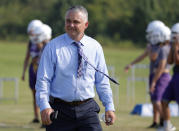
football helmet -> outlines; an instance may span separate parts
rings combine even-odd
[[[150,36],[150,44],[155,45],[156,45],[164,41],[163,38],[162,32],[162,28],[161,27],[157,27],[155,28],[154,28]]]
[[[179,40],[179,23],[177,23],[173,25],[171,29],[171,33],[172,31],[171,35],[171,39],[173,42],[176,38],[177,39]]]
[[[147,27],[146,32],[147,33],[146,36],[147,41],[150,43],[150,40],[152,33],[155,29],[155,28],[165,26],[165,24],[161,21],[157,20],[153,20],[155,21],[150,22]]]
[[[45,24],[42,24],[42,25],[35,28],[34,29],[33,33],[34,35],[35,36],[31,36],[31,40],[32,40],[34,44],[37,44],[42,42],[46,40],[47,40],[47,41],[51,39],[52,35],[52,29],[50,28],[51,27]]]
[[[39,20],[32,20],[28,25],[27,30],[27,32],[30,36],[32,32],[36,27],[37,27],[42,25],[43,23]]]

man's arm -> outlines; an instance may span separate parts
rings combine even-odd
[[[105,113],[106,125],[112,125],[114,122],[116,118],[115,115],[114,110],[115,112],[114,106],[112,94],[112,91],[110,87],[109,79],[105,76],[102,74],[98,72],[96,72],[95,77],[95,83],[97,92],[99,96],[99,98],[102,102],[105,108]],[[101,71],[106,73],[107,74],[108,74],[107,67],[105,61],[103,52],[101,46],[98,50],[97,48],[98,53],[97,54],[98,61],[97,64],[98,62],[97,68]]]
[[[49,103],[50,86],[52,81],[52,78],[54,74],[54,68],[53,57],[49,46],[50,42],[45,48],[43,52],[41,57],[40,62],[38,69],[36,85],[36,99],[37,103],[40,108],[41,114],[42,123],[46,125],[47,125],[51,124],[50,115],[53,111],[53,109],[51,109],[51,107]]]

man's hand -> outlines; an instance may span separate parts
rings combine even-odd
[[[105,113],[105,117],[106,123],[105,121],[106,125],[109,125],[107,126],[112,125],[113,125],[114,121],[115,123],[116,118],[115,113],[112,111],[106,111]]]
[[[45,110],[41,111],[41,119],[43,124],[45,125],[49,125],[53,122],[50,120],[50,114],[55,111],[51,108],[46,108],[48,109],[43,109]]]

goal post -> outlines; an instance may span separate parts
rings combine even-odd
[[[149,89],[149,80],[148,75],[147,73],[149,69],[149,65],[145,64],[135,64],[137,65],[133,65],[131,69],[131,75],[127,78],[127,82],[126,95],[127,99],[126,99],[128,104],[130,103],[135,104],[136,94],[137,93],[136,90],[136,84],[137,82],[144,83],[145,89],[145,98],[146,104],[149,100],[149,93],[148,95]],[[140,74],[141,71],[144,74]]]
[[[14,100],[17,104],[18,99],[19,87],[18,78],[12,77],[0,77],[0,101],[3,100]],[[7,96],[3,95],[5,94],[5,88],[6,88],[4,84],[5,82],[9,83],[13,83],[14,85],[14,89],[13,96]]]

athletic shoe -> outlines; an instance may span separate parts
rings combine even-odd
[[[161,117],[159,126],[162,127],[164,126],[164,121]]]
[[[46,126],[42,124],[40,128],[46,128]]]
[[[175,131],[176,129],[176,127],[171,124],[170,127],[161,127],[156,130],[158,131]]]
[[[158,128],[160,126],[158,124],[154,122],[153,124],[148,127],[149,128]]]
[[[165,131],[175,131],[176,129],[176,127],[171,124],[169,127],[165,127],[164,130]]]
[[[34,119],[33,119],[32,123],[40,123],[40,121],[36,118]]]

